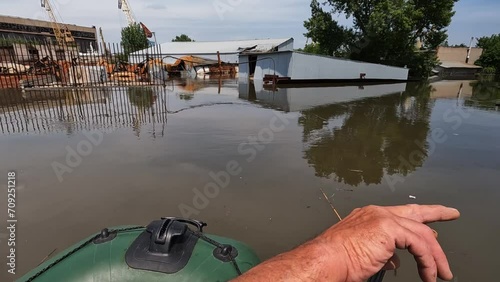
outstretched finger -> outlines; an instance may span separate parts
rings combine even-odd
[[[398,216],[416,221],[422,223],[430,223],[440,221],[448,221],[458,219],[460,216],[460,212],[456,209],[443,206],[439,205],[406,205],[404,206],[387,207],[388,211]]]

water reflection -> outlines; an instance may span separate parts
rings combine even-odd
[[[267,89],[251,84],[239,84],[240,97],[265,106],[289,112],[301,112],[297,122],[303,129],[302,141],[305,145],[304,157],[315,170],[316,176],[326,178],[332,178],[339,182],[354,186],[365,184],[380,184],[384,176],[396,174],[407,175],[422,166],[428,155],[427,137],[430,129],[430,119],[432,108],[431,94],[435,89],[428,84],[399,84],[329,87],[317,88],[308,87],[272,89]]]
[[[409,84],[405,92],[401,94],[384,96],[346,103],[328,105],[302,111],[298,122],[303,128],[303,142],[307,145],[303,156],[315,170],[318,177],[333,178],[337,181],[354,186],[362,184],[380,184],[385,174],[399,174],[406,175],[422,165],[427,157],[427,137],[430,128],[429,124],[432,106],[430,100],[431,86],[425,85]],[[404,161],[411,157],[411,161]]]
[[[493,110],[500,111],[500,83],[493,81],[477,81],[471,83],[472,89],[472,95],[469,99],[465,100],[465,105],[471,107],[489,110]]]
[[[381,183],[384,176],[396,174],[407,175],[423,165],[428,156],[427,138],[430,130],[430,116],[435,99],[448,98],[466,100],[464,105],[492,109],[500,98],[500,88],[496,82],[446,81],[434,84],[398,84],[313,88],[309,87],[268,89],[252,83],[238,83],[234,80],[199,81],[193,80],[183,80],[172,85],[172,89],[166,88],[129,87],[102,89],[84,89],[60,91],[30,91],[23,93],[17,90],[3,91],[0,96],[0,129],[4,134],[23,133],[63,133],[70,135],[82,130],[99,130],[110,131],[120,128],[130,128],[138,138],[145,134],[153,137],[164,136],[168,114],[177,114],[184,111],[217,105],[231,105],[242,104],[241,98],[263,106],[290,112],[299,112],[298,123],[302,128],[302,141],[305,145],[304,158],[314,169],[317,177],[332,178],[339,182],[355,186]]]
[[[483,79],[476,81],[440,81],[433,84],[433,90],[431,96],[434,99],[456,99],[459,104],[467,107],[471,107],[484,110],[499,110],[500,100],[500,83],[493,80]]]
[[[161,88],[133,87],[123,88],[78,89],[70,90],[46,90],[21,92],[17,90],[3,90],[0,94],[0,129],[4,134],[29,133],[45,134],[50,133],[64,133],[68,135],[84,130],[97,130],[110,131],[120,128],[132,128],[136,136],[141,137],[141,127],[146,124],[152,124],[152,129],[148,133],[151,137],[164,136],[165,125],[167,121],[166,104],[160,102],[166,98]]]
[[[316,87],[308,85],[302,85],[301,87],[279,88],[275,89],[257,84],[239,83],[239,97],[262,105],[288,112],[297,112],[317,107],[331,104],[347,102],[372,97],[377,97],[401,92],[405,91],[406,83],[381,85],[347,86],[325,87]]]
[[[422,165],[427,157],[427,136],[429,132],[429,121],[432,107],[429,101],[431,86],[425,85],[409,84],[405,92],[400,95],[392,95],[352,102],[319,107],[301,112],[299,124],[303,126],[303,140],[307,145],[304,155],[310,165],[315,168],[317,176],[329,178],[333,177],[336,181],[355,186],[362,184],[380,184],[385,173],[391,175],[396,173],[406,175]],[[405,161],[411,155],[411,163]]]

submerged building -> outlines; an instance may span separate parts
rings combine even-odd
[[[7,16],[0,15],[0,40],[17,42],[25,40],[31,42],[46,43],[55,41],[55,35],[51,23],[47,21]],[[71,32],[77,44],[79,51],[84,53],[93,48],[97,50],[97,33],[95,27],[87,27],[68,24],[65,24]]]
[[[364,80],[369,81],[380,81],[389,82],[404,81],[408,79],[409,69],[349,60],[327,56],[317,55],[294,51],[294,38],[285,38],[283,39],[272,39],[211,42],[172,42],[166,43],[133,53],[129,59],[132,63],[138,63],[152,57],[160,59],[166,64],[171,64],[183,56],[193,56],[217,62],[219,56],[224,64],[234,64],[238,66],[238,77],[243,80],[250,79],[257,81],[264,81],[267,76],[277,76],[281,78],[285,78],[292,83],[313,82],[344,81],[348,82]],[[197,70],[185,70],[195,75]]]
[[[471,48],[469,53],[469,48],[463,47],[458,48],[454,47],[439,47],[437,51],[437,57],[441,64],[436,69],[440,77],[450,79],[458,79],[473,78],[482,71],[482,67],[475,65],[475,63],[481,56],[483,52],[483,48]]]
[[[409,69],[369,63],[327,56],[316,55],[295,51],[279,51],[265,53],[245,52],[240,55],[240,59],[239,78],[243,79],[264,80],[265,76],[276,76],[289,78],[290,83],[342,81],[348,82],[355,81],[376,81],[395,82],[408,80]]]
[[[232,64],[239,64],[239,57],[242,52],[250,51],[263,53],[281,51],[292,51],[294,42],[293,38],[285,38],[281,39],[266,39],[246,40],[201,42],[169,42],[154,46],[147,49],[132,53],[129,59],[134,62],[140,62],[146,59],[146,56],[151,55],[156,57],[160,56],[166,64],[174,63],[179,58],[186,56],[195,56],[210,60],[218,60],[218,54],[219,52],[221,61]]]

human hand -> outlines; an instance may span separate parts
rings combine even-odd
[[[445,280],[452,280],[453,276],[446,257],[436,238],[434,231],[425,224],[434,222],[454,220],[460,217],[460,213],[455,209],[439,206],[430,206],[408,205],[393,207],[383,207],[371,206],[355,210],[342,221],[326,231],[312,241],[322,245],[332,257],[325,261],[331,261],[339,281],[364,281],[382,269],[388,269],[389,263],[399,264],[393,261],[396,249],[408,249],[410,253],[414,255],[418,268],[420,276],[424,282],[435,282],[438,277]]]

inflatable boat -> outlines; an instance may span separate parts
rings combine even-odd
[[[42,282],[71,281],[97,281],[101,282],[120,281],[228,281],[256,266],[260,261],[254,251],[245,244],[231,239],[203,233],[203,228],[207,225],[203,222],[169,217],[151,222],[147,227],[135,226],[127,226],[105,229],[67,249],[37,267],[22,277],[17,281],[38,281]]]

